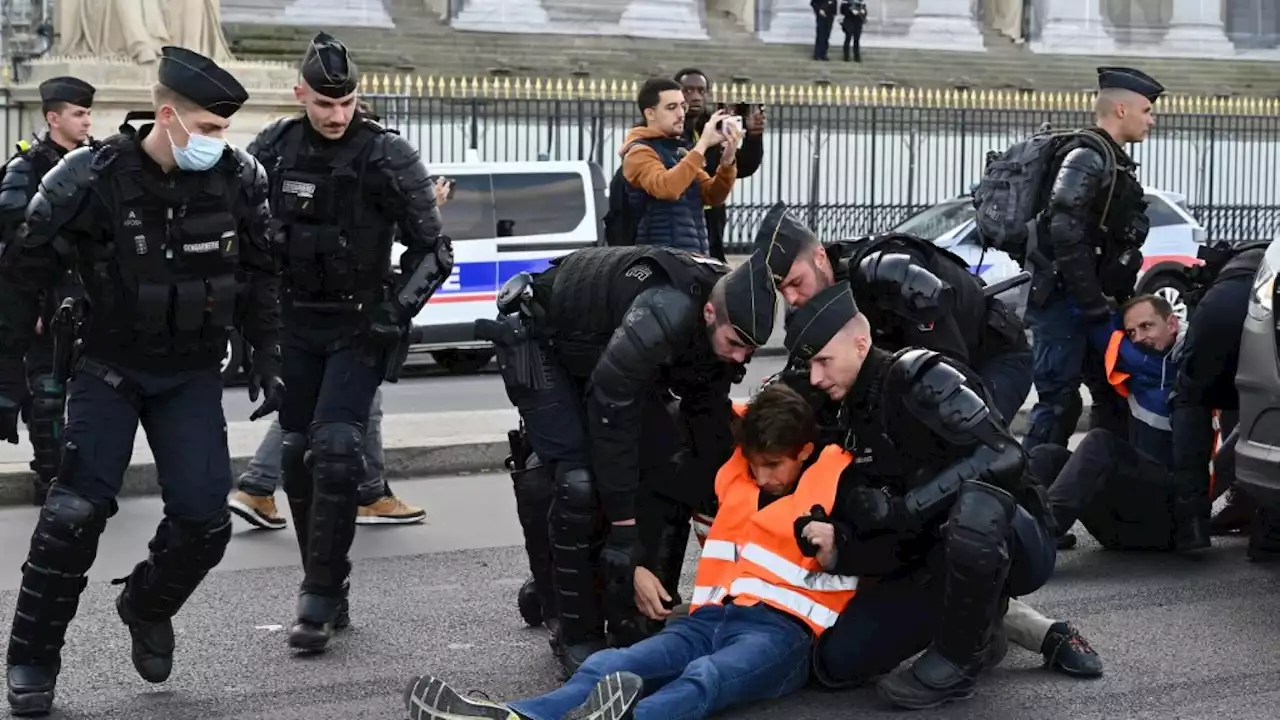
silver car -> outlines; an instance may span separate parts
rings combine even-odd
[[[1240,414],[1236,472],[1238,484],[1262,504],[1280,508],[1280,351],[1276,312],[1277,274],[1280,269],[1280,242],[1273,240],[1255,277],[1241,339],[1236,384],[1239,394]]]

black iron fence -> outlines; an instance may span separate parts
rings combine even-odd
[[[729,247],[745,248],[766,209],[778,199],[797,207],[824,237],[884,230],[936,202],[968,193],[980,175],[987,151],[1004,148],[1048,122],[1058,127],[1089,124],[1093,97],[1084,93],[1019,93],[807,86],[733,86],[714,90],[720,101],[763,103],[767,116],[763,163],[754,175],[739,181],[730,199]],[[415,143],[429,164],[482,161],[578,160],[599,163],[608,178],[616,170],[625,133],[639,118],[634,102],[636,84],[586,81],[440,80],[384,77],[365,82],[367,96],[385,121]],[[1214,237],[1230,239],[1269,238],[1280,226],[1280,194],[1275,169],[1280,166],[1280,100],[1255,98],[1201,98],[1172,96],[1157,103],[1157,127],[1148,141],[1131,148],[1144,184],[1176,194]]]
[[[1004,148],[1047,122],[1062,128],[1090,123],[1092,96],[1082,93],[1026,93],[803,86],[743,86],[716,88],[713,95],[722,101],[762,103],[767,116],[763,161],[757,173],[738,182],[731,197],[728,248],[745,249],[766,209],[779,199],[796,207],[825,238],[886,230],[936,202],[968,193],[980,175],[987,151]],[[419,147],[428,166],[475,161],[573,160],[597,162],[608,178],[616,170],[625,132],[637,122],[634,82],[439,79],[366,77],[361,89],[383,120]],[[1216,239],[1269,239],[1280,227],[1280,99],[1171,97],[1157,102],[1157,126],[1148,141],[1131,148],[1144,184],[1176,194]],[[18,109],[0,89],[6,147],[31,130],[21,126]]]

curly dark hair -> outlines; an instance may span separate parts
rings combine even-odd
[[[736,429],[736,437],[745,456],[783,456],[793,458],[798,457],[805,445],[818,441],[818,427],[813,408],[800,394],[783,383],[777,382],[764,387],[750,402]]]

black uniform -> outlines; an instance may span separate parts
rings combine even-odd
[[[770,285],[761,267],[749,263],[730,274],[723,263],[666,247],[586,248],[553,261],[551,268],[535,277],[517,276],[499,295],[500,321],[478,321],[478,335],[494,338],[509,397],[520,413],[529,448],[539,460],[514,474],[517,502],[544,619],[558,614],[558,654],[570,672],[604,643],[604,610],[610,610],[610,635],[629,634],[622,626],[633,620],[633,608],[602,607],[593,557],[600,543],[600,507],[607,522],[637,519],[637,527],[611,526],[602,559],[614,583],[610,598],[630,598],[630,578],[637,563],[654,571],[674,597],[687,538],[689,513],[714,497],[714,471],[732,454],[730,386],[741,378],[741,366],[721,360],[713,351],[702,309],[722,277],[729,318],[747,344],[762,345],[772,327],[772,311],[751,306],[756,286]],[[686,443],[683,460],[675,457]],[[550,511],[551,535],[545,534]]]
[[[929,648],[913,665],[880,682],[881,693],[904,707],[926,707],[970,694],[978,673],[998,660],[1003,651],[996,635],[1008,596],[1030,593],[1046,580],[1052,568],[1052,554],[1032,558],[1028,549],[1049,547],[1043,526],[1043,494],[1024,480],[1025,458],[1020,446],[988,408],[966,375],[937,353],[917,348],[891,353],[872,347],[843,401],[844,445],[857,458],[841,482],[857,484],[847,515],[856,519],[840,531],[836,574],[880,577],[880,583],[859,594],[815,648],[814,667],[819,679],[838,686],[890,671],[913,654]],[[841,282],[819,293],[794,316],[785,342],[793,355],[804,362],[823,349],[858,312],[848,284]]]
[[[1061,157],[1040,221],[1039,234],[1046,239],[1028,250],[1035,274],[1025,316],[1034,333],[1035,383],[1038,395],[1024,443],[1028,450],[1047,442],[1065,446],[1080,414],[1079,386],[1083,382],[1090,388],[1092,425],[1124,435],[1127,413],[1123,402],[1107,385],[1100,355],[1091,351],[1086,340],[1088,323],[1106,322],[1110,317],[1109,298],[1121,304],[1132,295],[1136,277],[1142,266],[1142,247],[1149,229],[1142,188],[1135,175],[1137,165],[1106,131],[1094,127],[1091,143],[1080,137],[1067,142],[1056,157]],[[1099,68],[1099,89],[1121,88],[1142,94],[1154,102],[1165,90],[1158,82],[1139,71],[1121,68]]]
[[[417,151],[406,139],[357,113],[341,139],[325,140],[305,117],[284,118],[266,127],[247,149],[270,173],[274,238],[282,271],[282,300],[284,379],[290,390],[279,419],[284,432],[281,471],[305,568],[290,645],[301,650],[322,651],[336,627],[346,627],[350,545],[354,539],[358,484],[366,475],[363,445],[373,395],[383,380],[396,381],[407,349],[408,324],[453,269],[451,241],[442,235],[433,186]],[[310,88],[329,98],[342,99],[354,94],[359,74],[344,45],[324,32],[315,35],[302,61],[301,75]],[[397,237],[406,247],[401,259],[402,276],[394,278],[389,267],[392,242]]]
[[[8,650],[9,699],[17,713],[46,713],[51,705],[65,629],[72,619],[129,461],[139,421],[146,430],[164,489],[164,517],[150,546],[150,554],[126,579],[115,606],[133,636],[133,664],[143,679],[159,683],[170,675],[174,640],[171,620],[221,557],[232,532],[225,498],[232,484],[219,367],[230,327],[238,325],[257,353],[254,387],[267,389],[268,401],[255,415],[279,403],[278,288],[267,245],[268,212],[266,174],[253,158],[212,138],[193,136],[173,154],[180,171],[166,173],[141,146],[157,126],[148,125],[71,152],[43,180],[27,211],[27,233],[8,246],[0,268],[0,396],[11,409],[24,386],[21,365],[39,312],[38,293],[52,287],[70,266],[78,273],[88,299],[80,353],[69,387],[66,439],[61,467],[34,530]],[[210,113],[226,118],[236,112],[248,97],[240,83],[210,60],[183,48],[164,47],[158,81]],[[10,416],[0,427],[16,442]],[[194,126],[179,114],[171,126]]]
[[[1264,257],[1266,247],[1254,247],[1243,251],[1226,263],[1193,311],[1181,350],[1179,371],[1170,398],[1173,439],[1173,470],[1176,495],[1174,509],[1178,527],[1177,540],[1179,549],[1191,550],[1210,546],[1209,523],[1211,509],[1209,467],[1213,452],[1213,410],[1236,413],[1240,406],[1235,384],[1240,344],[1253,279]]]
[[[816,25],[816,34],[813,55],[814,60],[828,60],[829,43],[838,7],[836,0],[811,0],[810,5],[814,12]]]
[[[30,468],[37,474],[33,484],[32,504],[41,505],[60,463],[66,388],[64,378],[53,377],[53,340],[51,326],[54,312],[65,297],[82,295],[74,284],[74,275],[68,272],[60,282],[40,295],[40,331],[33,340],[25,358],[25,365],[29,396],[22,406],[34,455]],[[40,179],[55,166],[69,150],[46,133],[35,144],[19,143],[19,150],[0,171],[0,214],[9,216],[7,221],[0,221],[0,248],[8,236],[15,235],[24,221],[27,204],[38,190]],[[40,84],[42,103],[60,103],[91,108],[95,91],[94,86],[72,77],[56,77]]]
[[[852,59],[856,62],[861,62],[860,41],[867,15],[866,3],[861,0],[841,0],[839,10],[841,17],[841,26],[844,34],[843,51],[843,60],[847,62]]]

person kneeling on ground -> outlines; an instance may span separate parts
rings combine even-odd
[[[739,422],[737,451],[716,475],[718,510],[699,561],[690,615],[671,621],[657,634],[627,648],[605,650],[592,654],[564,686],[543,696],[504,704],[462,697],[440,679],[428,676],[415,677],[406,690],[405,701],[411,720],[438,718],[492,718],[496,720],[647,720],[704,718],[730,707],[785,696],[802,688],[807,682],[813,641],[835,622],[856,591],[857,578],[830,574],[838,556],[832,524],[809,521],[802,530],[797,524],[816,516],[841,519],[840,476],[853,458],[837,445],[828,446],[806,470],[818,433],[813,410],[800,395],[780,382],[763,389],[751,402]],[[658,621],[670,615],[670,598],[659,584],[636,582],[636,605],[649,617]]]

